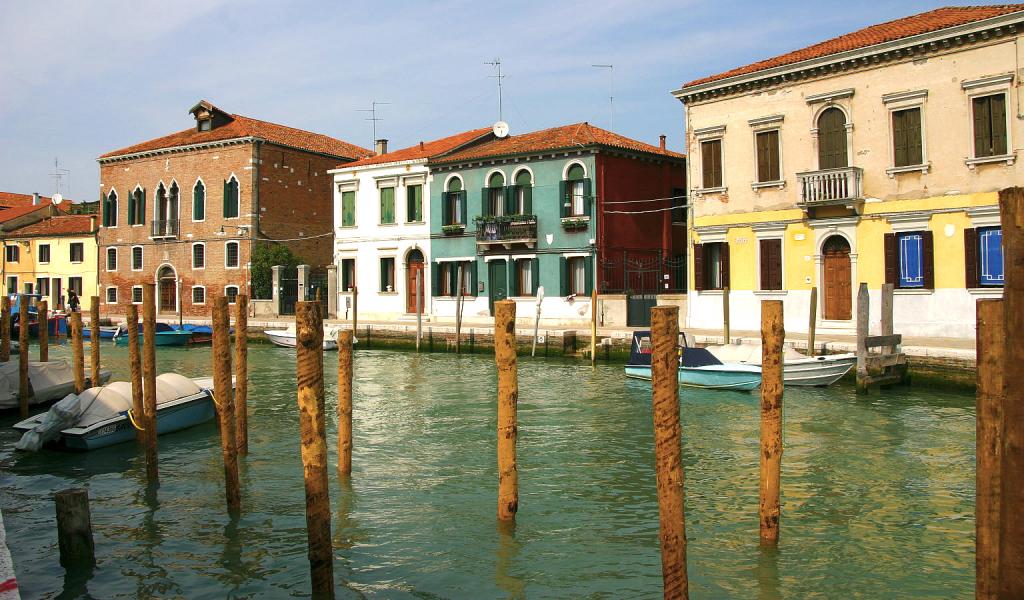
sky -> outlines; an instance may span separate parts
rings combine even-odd
[[[0,37],[5,43],[0,67],[0,191],[50,194],[57,191],[77,201],[99,198],[97,155],[194,126],[188,109],[204,98],[226,111],[326,134],[372,149],[374,135],[366,110],[377,100],[377,137],[389,138],[392,150],[494,123],[499,118],[496,70],[487,63],[501,58],[503,115],[513,134],[584,121],[654,145],[664,133],[672,150],[684,151],[684,108],[670,93],[685,82],[796,49],[873,24],[937,8],[944,3],[919,0],[819,1],[684,0],[516,2],[495,3],[470,0],[348,2],[196,0],[150,1],[91,0],[33,2],[0,0]],[[59,190],[53,177],[55,158],[66,171]]]

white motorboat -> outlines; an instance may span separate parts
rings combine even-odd
[[[285,329],[264,331],[271,343],[281,347],[296,348],[296,333],[294,325],[290,325]],[[337,334],[339,327],[324,327],[323,350],[337,350]]]
[[[33,394],[29,400],[29,405],[40,404],[60,399],[75,391],[73,368],[68,360],[54,360],[46,362],[29,362],[29,381]],[[12,354],[12,360],[0,364],[0,410],[19,408],[19,395],[20,381],[19,366],[16,357]],[[111,378],[111,371],[101,368],[99,384],[104,384]],[[86,387],[91,386],[88,369],[86,371]]]
[[[792,348],[786,347],[783,352],[784,368],[783,380],[785,385],[796,386],[827,386],[836,382],[852,369],[856,363],[856,353],[833,354],[813,357],[804,355]],[[709,346],[705,349],[724,363],[736,363],[760,366],[762,360],[760,344],[727,344],[729,345]]]

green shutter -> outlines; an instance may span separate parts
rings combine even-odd
[[[591,179],[587,178],[583,180],[583,215],[592,216],[592,196]]]
[[[436,297],[440,295],[440,290],[439,286],[440,278],[439,279],[442,263],[435,263],[431,268],[431,293],[432,297]]]
[[[559,257],[560,265],[560,294],[563,298],[569,296],[569,286],[568,261],[566,257]]]
[[[920,108],[915,108],[907,111],[904,126],[904,130],[906,138],[907,156],[908,164],[913,165],[918,165],[923,163],[923,154],[921,128],[921,120],[922,116]]]
[[[472,296],[477,296],[478,292],[478,268],[477,261],[475,260],[467,262],[467,266],[470,270],[470,285],[471,289],[468,294]]]
[[[515,297],[520,295],[520,281],[519,270],[523,261],[521,258],[516,260],[512,260],[510,265],[512,272],[511,282],[509,288],[509,297]]]
[[[910,164],[908,156],[906,121],[906,116],[909,111],[896,111],[892,113],[892,120],[894,147],[894,167],[906,166]]]
[[[524,203],[523,213],[529,215],[533,215],[532,198],[532,186],[527,185],[521,187],[523,192],[524,200],[523,205]]]
[[[110,225],[110,216],[111,208],[110,197],[109,195],[103,198],[102,224],[105,228]]]
[[[136,222],[136,193],[138,192],[134,192],[129,195],[128,214],[128,224],[133,226]]]
[[[458,223],[462,224],[466,224],[468,222],[467,211],[467,195],[465,191],[459,193],[458,199],[459,203],[459,219]]]
[[[491,216],[489,197],[490,188],[484,187],[481,191],[481,210],[480,212],[481,216]]]
[[[588,256],[583,258],[585,275],[585,292],[588,298],[591,296],[593,289],[593,258]]]
[[[568,183],[565,179],[559,182],[559,199],[560,197],[559,206],[560,216],[564,218],[569,214],[571,206],[571,201],[569,197],[569,188]]]
[[[226,179],[223,183],[223,217],[230,217],[229,202],[229,183]]]
[[[539,257],[538,257],[531,260],[530,269],[531,267],[531,278],[532,286],[531,295],[536,296],[538,292],[539,282]]]
[[[1005,155],[1007,151],[1006,108],[1006,96],[1003,94],[998,94],[990,97],[990,111],[992,138],[992,156]]]
[[[142,187],[141,192],[141,200],[136,214],[137,224],[143,225],[145,224],[146,206],[146,189]]]
[[[452,194],[449,192],[442,192],[441,196],[442,204],[442,217],[441,222],[442,226],[451,224],[451,210]]]
[[[459,266],[463,263],[454,262],[449,263],[448,274],[450,295],[457,298],[459,294]]]

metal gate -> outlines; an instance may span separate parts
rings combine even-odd
[[[278,311],[278,315],[295,315],[296,302],[298,298],[298,271],[296,267],[286,267],[282,269],[278,285],[279,304]]]
[[[627,327],[645,327],[650,326],[650,309],[657,305],[657,297],[662,271],[662,261],[660,256],[655,257],[633,258],[625,260],[624,270],[624,284],[627,307]]]
[[[305,301],[312,301],[317,300],[319,293],[319,301],[321,304],[321,313],[326,319],[328,308],[328,274],[326,269],[317,268],[311,271],[309,277],[306,287]]]

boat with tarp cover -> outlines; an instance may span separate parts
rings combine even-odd
[[[681,333],[680,337],[683,342],[678,345],[679,353],[678,381],[682,386],[721,390],[751,391],[761,385],[761,369],[752,365],[724,363],[705,349],[688,347],[685,343],[685,338]],[[652,347],[650,331],[635,331],[633,335],[630,358],[625,368],[626,377],[650,380]]]

